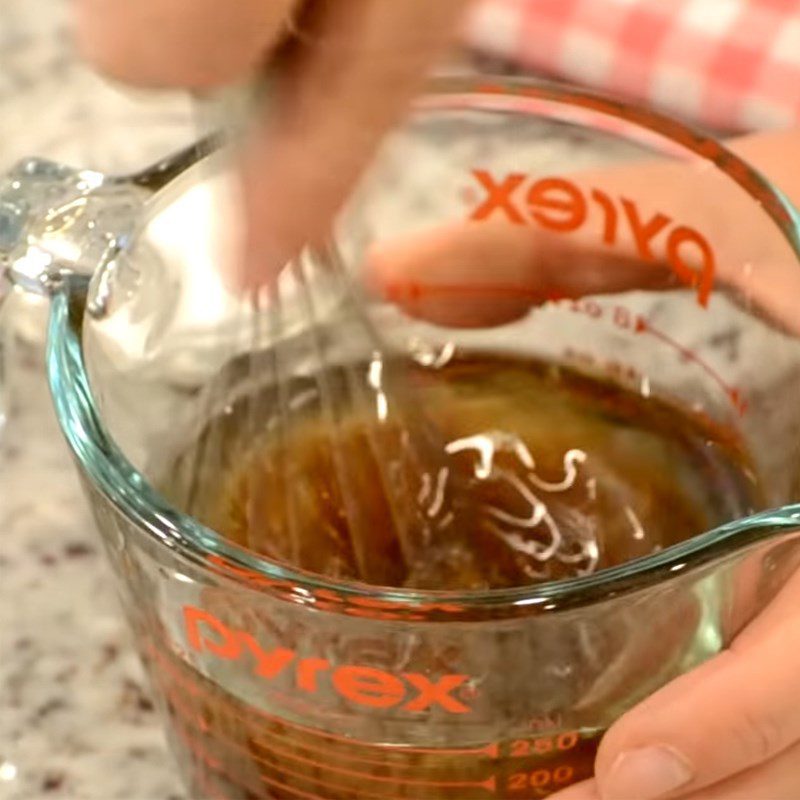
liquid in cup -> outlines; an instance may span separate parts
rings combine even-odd
[[[556,364],[488,354],[460,354],[435,370],[420,368],[408,375],[418,400],[449,441],[450,468],[461,471],[471,493],[474,528],[455,530],[443,526],[412,563],[406,561],[392,506],[397,487],[382,483],[380,476],[404,473],[421,505],[446,502],[446,478],[414,472],[397,429],[354,412],[331,431],[312,396],[320,380],[295,381],[288,395],[307,398],[306,408],[279,440],[252,440],[247,398],[238,402],[224,420],[224,441],[216,444],[217,481],[196,492],[193,513],[232,540],[266,556],[339,578],[424,589],[491,589],[527,585],[589,573],[651,553],[758,508],[763,503],[753,467],[737,435],[674,403]],[[602,731],[563,730],[460,749],[380,746],[380,725],[372,742],[335,736],[273,717],[246,704],[172,656],[170,645],[155,643],[152,649],[154,672],[167,698],[179,748],[187,754],[197,787],[213,797],[348,800],[383,798],[478,800],[485,798],[540,798],[590,776]],[[189,641],[228,656],[260,659],[266,675],[294,671],[298,693],[333,692],[371,712],[381,708],[438,706],[457,717],[468,710],[469,687],[454,675],[433,689],[429,663],[409,663],[402,678],[366,665],[336,666],[324,658],[304,658],[264,645],[208,611],[186,608]],[[363,575],[351,540],[342,492],[356,489],[371,522],[380,568]],[[340,485],[333,452],[336,447],[361,464],[365,481],[357,487]],[[333,369],[324,384],[345,396],[347,379]],[[377,465],[376,454],[394,453],[394,464]],[[386,436],[390,447],[373,448],[374,436]],[[277,404],[262,400],[256,407],[276,410]],[[219,434],[218,422],[212,422],[206,435]],[[366,375],[371,364],[357,367]]]
[[[315,389],[323,384],[346,405],[349,389],[343,370],[331,370],[325,380],[298,381],[288,389],[290,397],[305,397],[306,406],[279,436],[270,436],[271,419],[260,420],[261,440],[246,443],[248,399],[223,420],[231,440],[219,466],[219,483],[201,493],[206,504],[190,511],[230,539],[265,556],[326,576],[394,587],[435,590],[499,589],[584,575],[645,556],[762,507],[753,466],[736,435],[678,406],[558,365],[485,355],[456,355],[437,369],[420,367],[406,376],[417,402],[443,437],[449,458],[440,474],[431,474],[403,438],[409,436],[390,408],[385,419],[356,410],[344,412],[334,427],[321,416]],[[458,489],[469,493],[470,512],[453,527],[444,516],[439,527],[417,538],[403,529],[398,504],[418,504],[428,519],[453,500],[453,473],[458,473]],[[353,501],[367,518],[372,559],[361,564],[350,524],[349,501]],[[376,363],[357,366],[363,384]],[[268,400],[257,405],[278,416],[279,406]],[[347,459],[354,469],[343,476],[337,459]]]

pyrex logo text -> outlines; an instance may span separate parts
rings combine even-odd
[[[333,666],[326,658],[300,657],[294,650],[279,646],[266,649],[249,633],[229,627],[207,611],[191,606],[184,606],[183,611],[187,643],[197,653],[207,652],[223,660],[248,660],[252,662],[252,673],[268,681],[290,673],[296,689],[309,694],[316,694],[325,682],[341,697],[354,704],[379,709],[397,708],[407,712],[425,712],[436,707],[452,714],[464,714],[472,710],[452,693],[468,681],[467,675],[445,675],[433,680],[420,673],[403,673],[398,676],[377,668],[358,665],[345,665]]]
[[[550,231],[561,233],[573,232],[585,227],[593,212],[601,216],[603,245],[612,246],[618,243],[622,226],[627,226],[632,238],[636,253],[643,261],[653,263],[659,259],[652,249],[658,240],[664,240],[663,259],[681,283],[696,290],[698,303],[706,307],[712,290],[716,268],[714,252],[707,239],[694,228],[677,224],[663,212],[644,216],[636,203],[625,197],[614,199],[607,193],[596,188],[583,190],[575,183],[562,177],[550,177],[534,180],[522,173],[512,173],[497,179],[485,170],[476,169],[471,172],[486,195],[470,216],[471,221],[480,221],[501,216],[515,225],[536,224]]]

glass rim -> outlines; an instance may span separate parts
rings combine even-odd
[[[108,434],[93,398],[83,358],[80,330],[76,329],[75,298],[86,291],[86,279],[69,280],[53,299],[48,339],[47,369],[57,417],[75,458],[94,487],[159,548],[165,547],[221,579],[231,579],[243,588],[281,595],[295,602],[324,601],[317,608],[395,619],[427,617],[462,618],[488,613],[510,616],[521,613],[547,613],[585,605],[649,586],[663,579],[690,571],[773,537],[800,532],[800,502],[761,512],[721,525],[654,554],[585,576],[505,589],[471,590],[416,590],[378,586],[327,577],[273,561],[225,540],[221,535],[170,505],[127,460]],[[707,160],[741,186],[771,218],[788,241],[800,264],[800,216],[779,190],[720,143],[669,117],[591,92],[529,78],[474,78],[448,77],[434,79],[421,100],[452,99],[460,95],[536,99],[599,113],[659,136]]]

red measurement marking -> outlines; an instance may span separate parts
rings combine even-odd
[[[227,747],[244,753],[249,759],[257,762],[271,769],[277,769],[282,773],[309,783],[314,783],[326,789],[350,793],[355,792],[359,795],[380,800],[402,800],[402,798],[382,792],[378,793],[363,789],[333,783],[322,778],[288,768],[283,762],[277,765],[256,756],[247,748],[236,742],[226,740],[221,743]],[[450,783],[442,782],[437,783],[412,781],[400,778],[381,778],[382,781],[395,784],[399,787],[410,785],[442,788],[482,788],[495,792],[495,777],[480,784],[476,783],[454,782]],[[178,732],[187,745],[213,769],[221,774],[227,775],[219,761],[211,756],[193,735],[179,725]],[[259,772],[259,779],[268,784],[282,788],[283,785]],[[356,777],[377,780],[378,776],[357,773]],[[295,789],[288,789],[305,797],[317,797]],[[332,771],[328,765],[321,763],[317,765],[328,771]]]
[[[353,792],[353,788],[331,783],[316,777],[312,777],[305,773],[292,770],[284,765],[277,766],[263,759],[253,755],[248,749],[234,742],[226,741],[222,743],[228,747],[245,753],[251,761],[255,761],[271,769],[279,769],[281,773],[312,783],[318,784],[322,787],[338,791]],[[204,749],[199,743],[188,731],[181,729],[179,733],[181,737],[194,752],[200,749]],[[383,793],[378,794],[362,789],[357,789],[358,794],[380,800],[402,800]],[[273,781],[259,772],[259,779],[266,783],[275,785]],[[193,741],[191,745],[188,740]]]
[[[200,743],[178,725],[176,729],[179,735],[196,757],[203,761],[210,770],[222,776],[233,785],[251,792],[251,787],[232,777],[217,760],[208,754]],[[273,779],[259,776],[261,781],[279,790],[288,792],[306,800],[329,800],[329,799],[291,787]]]
[[[613,378],[636,384],[641,383],[642,375],[637,369],[621,361],[599,358],[592,353],[567,347],[564,353],[564,359],[574,362],[591,369],[598,369]]]
[[[593,300],[579,300],[571,302],[569,306],[574,312],[582,314],[596,320],[603,318],[608,310],[612,323],[623,330],[628,330],[637,334],[649,334],[677,352],[685,360],[693,363],[706,372],[722,389],[741,417],[746,412],[748,405],[740,390],[728,384],[714,368],[694,351],[685,347],[667,334],[651,325],[644,317],[632,313],[622,305],[608,309]]]
[[[580,734],[576,731],[572,731],[560,734],[556,739],[556,748],[562,751],[566,751],[574,748],[580,742]]]
[[[640,333],[647,330],[647,324],[642,316],[634,313],[624,306],[605,306],[594,300],[581,298],[573,300],[567,302],[566,307],[573,312],[581,314],[595,320],[600,320],[607,316],[614,325],[622,330],[634,333]]]
[[[452,294],[463,296],[467,294],[483,297],[490,295],[506,297],[528,301],[534,304],[540,304],[562,300],[567,296],[563,292],[549,291],[513,284],[477,283],[464,284],[434,283],[423,284],[413,281],[404,281],[387,285],[385,289],[385,293],[388,299],[396,302],[404,300],[417,300],[426,296]]]
[[[740,390],[728,384],[718,372],[695,352],[683,346],[667,334],[655,328],[645,321],[643,330],[661,341],[678,352],[682,358],[695,364],[707,373],[722,389],[738,413],[743,416],[747,409],[748,403],[742,396]]]
[[[322,744],[309,745],[304,742],[301,744],[290,738],[282,737],[278,734],[270,733],[270,737],[312,752],[324,753],[326,756],[353,762],[383,766],[391,765],[393,769],[398,768],[407,768],[420,769],[416,765],[393,761],[388,761],[386,757],[382,758],[373,758],[341,752],[332,753],[330,748]],[[462,755],[472,757],[476,756],[476,751],[464,749],[436,749],[424,750],[418,747],[412,751],[402,746],[387,745],[381,748],[387,755],[418,755],[422,754],[451,756],[456,755]],[[261,742],[260,734],[253,739],[256,745],[270,748],[269,744]],[[499,751],[499,745],[492,745],[483,750],[492,750],[496,755]],[[246,718],[229,714],[236,719],[246,723]],[[365,743],[356,743],[361,745],[376,748],[376,746]],[[494,760],[499,756],[494,755]],[[347,740],[349,744],[352,740]]]
[[[375,749],[375,745],[350,738],[303,726],[293,722],[288,722],[283,718],[271,715],[264,711],[253,707],[250,712],[250,716],[256,716],[268,722],[277,724],[297,731],[310,737],[343,743],[351,747],[356,746]],[[180,672],[168,658],[151,646],[149,650],[164,671],[171,675],[174,680],[191,694],[206,697],[208,693],[194,681]],[[465,755],[474,756],[485,755],[494,759],[499,758],[499,744],[493,743],[483,747],[456,749],[449,749],[445,752],[449,755]],[[443,752],[441,748],[425,748],[400,745],[387,745],[380,748],[389,753],[406,754],[435,754]],[[226,710],[227,714],[247,724],[253,720]]]
[[[317,760],[300,755],[290,750],[270,744],[260,743],[263,748],[273,755],[325,770],[327,772],[374,782],[438,788],[483,788],[493,792],[495,788],[495,778],[491,777],[485,781],[438,781],[414,778],[389,777],[374,775],[366,772],[349,769],[332,765],[330,760]],[[276,766],[254,754],[251,750],[234,741],[220,740],[226,746],[243,751],[252,759],[274,768]],[[181,712],[190,719],[194,715],[190,712],[187,712],[185,708],[180,708]],[[281,766],[282,771],[292,774],[288,770]],[[305,773],[295,773],[303,778]],[[316,778],[307,778],[317,783]],[[338,785],[332,788],[346,788]],[[297,744],[302,748],[302,743]],[[384,795],[372,795],[380,797]]]
[[[541,735],[551,734],[563,726],[562,714],[556,713],[554,714],[548,714],[532,718],[528,723],[528,727],[534,732]]]
[[[528,758],[534,756],[541,756],[559,752],[566,752],[576,747],[579,743],[581,738],[579,732],[571,731],[562,734],[532,739],[523,739],[512,741],[510,748],[510,755],[514,758]]]
[[[508,791],[524,791],[530,788],[537,790],[550,789],[554,784],[560,788],[568,784],[574,779],[574,769],[568,765],[560,765],[553,769],[545,768],[536,769],[530,772],[521,772],[510,776],[508,780]]]
[[[276,765],[254,752],[249,748],[235,741],[211,736],[206,732],[204,732],[209,738],[226,748],[235,750],[244,753],[249,760],[257,762],[275,770]],[[196,717],[192,710],[185,707],[182,702],[175,699],[175,695],[170,694],[171,702],[184,720],[196,722]],[[271,746],[264,741],[249,735],[249,739],[254,746],[268,751],[269,756],[273,753],[280,754],[280,750]],[[295,772],[281,764],[279,768],[281,772],[315,782],[321,782],[316,779],[307,777],[306,773]],[[308,749],[301,743],[297,743],[275,736],[280,741],[288,743],[300,749]],[[324,769],[329,769],[330,760],[315,763]],[[386,794],[376,794],[361,790],[365,794],[374,797],[385,798]],[[385,760],[381,761],[370,762],[383,767],[391,766]],[[291,760],[300,760],[293,753],[287,756]],[[329,759],[333,757],[340,757],[339,753],[332,754],[328,751]],[[403,782],[402,778],[397,778],[397,783]],[[333,784],[328,784],[334,788],[347,788],[333,786]]]

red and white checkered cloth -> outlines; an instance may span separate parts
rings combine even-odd
[[[467,37],[474,48],[550,75],[642,101],[690,121],[723,131],[745,131],[800,125],[800,0],[480,0],[469,19]]]

